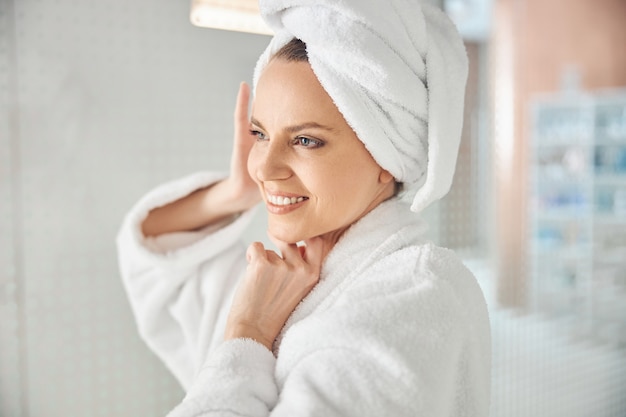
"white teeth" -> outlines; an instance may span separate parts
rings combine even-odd
[[[305,200],[305,198],[303,197],[286,197],[271,195],[267,194],[267,200],[274,205],[283,206],[299,203]]]

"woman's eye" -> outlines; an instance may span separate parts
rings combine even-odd
[[[267,139],[265,134],[257,130],[251,129],[250,132],[250,134],[256,137],[258,141],[263,141]]]
[[[323,142],[318,140],[305,137],[297,137],[295,141],[296,143],[297,144],[307,148],[317,148],[323,146]]]

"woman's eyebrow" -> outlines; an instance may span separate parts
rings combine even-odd
[[[331,132],[336,130],[335,128],[323,125],[316,122],[307,122],[295,125],[286,127],[284,130],[290,133],[295,133],[302,130],[312,128],[326,130]],[[251,116],[251,123],[265,130],[262,124],[258,120]]]
[[[285,128],[286,131],[291,133],[295,133],[299,131],[312,128],[325,130],[330,131],[334,131],[335,129],[331,127],[319,124],[320,123],[314,122],[307,122],[292,126],[290,126]]]

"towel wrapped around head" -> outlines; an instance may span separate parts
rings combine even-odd
[[[418,212],[447,193],[452,183],[462,128],[465,86],[467,77],[467,57],[462,40],[453,24],[442,11],[420,0],[260,0],[261,15],[276,34],[257,62],[254,79],[256,85],[262,71],[274,54],[294,37],[306,43],[309,62],[313,71],[348,123],[379,165],[414,192],[411,211]]]

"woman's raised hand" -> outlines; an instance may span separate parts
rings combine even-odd
[[[225,340],[237,338],[250,338],[264,345],[271,351],[273,343],[290,315],[299,303],[318,282],[324,253],[322,238],[308,239],[305,248],[272,239],[282,254],[282,257],[272,250],[266,250],[261,242],[252,243],[247,250],[248,267],[244,276],[237,289],[226,325]]]
[[[239,90],[234,115],[234,138],[233,151],[231,157],[230,177],[224,181],[233,193],[233,197],[237,206],[241,210],[246,210],[254,206],[262,199],[257,185],[248,174],[247,166],[247,162],[250,151],[256,140],[255,136],[251,135],[249,131],[250,122],[249,124],[248,106],[250,95],[250,88],[245,82],[241,82]]]
[[[251,149],[255,142],[255,137],[249,133],[248,106],[250,90],[247,84],[241,82],[234,114],[235,134],[233,152],[231,158],[230,176],[226,179],[207,187],[198,190],[182,198],[164,206],[153,209],[141,225],[144,236],[157,236],[165,233],[183,231],[195,230],[214,223],[251,208],[262,200],[257,186],[247,173],[247,160]]]

